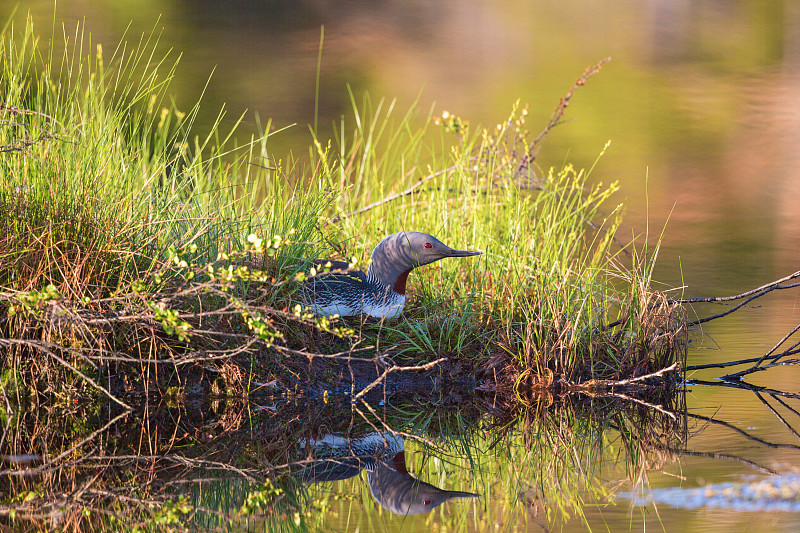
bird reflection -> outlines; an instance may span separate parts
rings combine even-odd
[[[321,482],[347,479],[356,475],[363,469],[367,470],[367,476],[372,496],[383,508],[393,513],[403,515],[425,513],[447,501],[460,498],[478,498],[478,494],[468,492],[444,490],[414,478],[407,470],[406,466],[403,439],[391,434],[383,434],[375,432],[358,438],[347,438],[328,434],[320,440],[310,440],[306,442],[314,461],[300,473],[302,480],[308,484]]]

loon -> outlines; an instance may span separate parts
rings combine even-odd
[[[483,254],[479,251],[457,250],[449,247],[431,235],[414,231],[403,231],[386,236],[373,250],[367,273],[349,268],[347,263],[340,261],[316,261],[317,265],[328,265],[336,271],[310,278],[304,283],[302,295],[314,314],[322,316],[357,316],[362,314],[379,318],[396,318],[402,311],[405,304],[406,283],[408,275],[413,269],[449,257],[465,257]]]

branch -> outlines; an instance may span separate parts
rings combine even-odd
[[[720,363],[713,363],[687,366],[685,370],[688,372],[690,371],[714,368],[724,368],[749,363],[753,363],[763,358],[763,356],[759,357],[756,357]],[[780,353],[770,356],[768,359],[772,360],[789,355],[794,355],[800,353],[800,348],[792,348]]]
[[[630,384],[636,382],[642,381],[649,378],[658,377],[679,367],[679,363],[676,361],[670,366],[649,374],[633,378],[616,381],[607,382],[606,384],[609,386],[620,386]]]
[[[652,373],[637,377],[617,381],[594,379],[581,383],[576,386],[576,390],[603,390],[612,388],[616,386],[623,386],[643,381],[650,378],[659,377],[666,373],[679,368],[679,363],[676,361],[671,365]]]
[[[746,390],[754,392],[758,391],[768,394],[774,398],[780,397],[792,399],[800,399],[800,394],[782,391],[754,385],[745,382],[729,380],[723,381],[709,381],[694,379],[687,380],[687,385],[694,385],[694,384],[713,387],[725,387]]]
[[[378,385],[391,373],[395,371],[406,371],[427,370],[447,360],[447,357],[443,357],[429,363],[421,365],[407,367],[397,366],[386,368],[381,376],[380,376],[369,385],[360,391],[352,400],[355,401],[362,397],[369,391]]]
[[[769,283],[741,294],[733,296],[721,297],[691,298],[669,300],[670,303],[676,303],[680,304],[687,303],[703,303],[712,302],[731,301],[741,299],[757,293],[766,289],[770,288],[770,290],[774,289],[776,285],[800,277],[800,271],[797,272],[775,281]],[[790,288],[790,286],[779,287],[780,288]],[[797,284],[793,284],[791,287],[797,286]]]
[[[720,318],[732,313],[752,301],[774,290],[787,289],[800,286],[800,283],[793,283],[793,284],[782,286],[781,285],[771,286],[762,290],[754,294],[750,291],[744,295],[752,294],[748,298],[724,312],[697,320],[689,323],[688,326],[692,326],[707,322],[717,318]],[[717,301],[725,301],[725,300],[741,298],[743,295],[736,295],[738,296],[715,299],[704,299],[702,300],[710,302]]]
[[[527,170],[535,158],[533,154],[536,145],[548,134],[551,129],[560,124],[563,117],[572,97],[577,89],[585,84],[589,78],[598,73],[605,64],[611,60],[611,57],[606,57],[595,65],[588,67],[584,72],[574,83],[565,96],[560,99],[549,120],[540,134],[533,140],[529,146],[526,154],[521,160],[515,172],[515,176],[519,176],[523,171]]]
[[[338,216],[332,218],[329,223],[333,224],[345,219],[365,212],[379,206],[401,197],[409,195],[420,186],[430,180],[445,173],[452,171],[458,168],[458,165],[453,165],[449,167],[420,178],[418,182],[400,193],[395,193],[354,211]]]
[[[758,368],[762,362],[769,356],[781,345],[799,330],[800,330],[800,324],[798,324],[788,333],[774,346],[757,361],[752,367],[736,373],[725,376],[723,378],[737,380],[746,375],[762,369]],[[773,365],[779,358],[783,355],[779,355],[773,358]],[[795,343],[789,350],[797,347],[800,343]]]

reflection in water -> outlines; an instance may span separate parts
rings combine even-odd
[[[405,399],[395,394],[379,411],[365,401],[331,395],[324,402],[292,395],[259,398],[270,407],[253,410],[253,404],[234,398],[202,404],[144,404],[139,411],[123,411],[115,404],[93,418],[82,411],[23,412],[0,453],[13,457],[49,450],[41,466],[0,466],[0,494],[23,494],[44,486],[43,496],[13,503],[18,523],[49,524],[89,523],[89,517],[105,516],[113,509],[115,524],[130,528],[164,518],[152,515],[153,507],[185,515],[190,528],[215,530],[235,524],[283,531],[287,523],[296,524],[299,531],[375,531],[375,502],[402,521],[402,531],[430,531],[431,519],[448,531],[493,530],[496,524],[509,524],[507,531],[527,531],[535,522],[550,530],[571,520],[580,525],[586,508],[604,507],[613,491],[605,481],[636,478],[672,463],[685,441],[683,391],[658,388],[637,401],[569,395],[523,406],[510,398],[477,396],[468,401],[456,396],[449,402],[418,404],[421,392]],[[442,489],[411,476],[405,461],[406,446],[416,451],[416,442],[399,437],[401,430],[415,435],[431,449],[443,447],[451,481],[459,488],[475,485],[486,501],[457,512],[423,514],[454,498],[478,499],[476,493]],[[434,480],[445,474],[440,461],[424,461],[419,476]],[[329,490],[309,490],[310,485],[352,478],[352,483],[337,483]],[[370,496],[356,477],[365,469]],[[605,472],[603,465],[620,465],[622,472]],[[82,487],[82,500],[73,498],[75,487]],[[59,509],[57,520],[51,519],[49,509]]]
[[[333,435],[327,435],[319,440],[310,440],[304,443],[313,447],[312,457],[318,460],[302,471],[301,476],[304,482],[313,483],[347,479],[357,475],[362,469],[366,469],[370,490],[373,497],[383,508],[400,515],[417,514],[428,512],[447,501],[460,498],[479,498],[478,494],[466,492],[444,490],[414,478],[407,470],[405,461],[404,440],[393,434],[383,434],[375,432],[358,438],[349,438]]]

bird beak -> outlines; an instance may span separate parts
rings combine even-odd
[[[459,250],[454,249],[450,249],[448,253],[448,257],[466,257],[471,256],[480,255],[484,252],[477,251]]]

